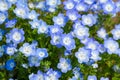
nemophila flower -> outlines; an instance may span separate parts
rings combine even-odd
[[[115,2],[109,1],[107,2],[102,5],[104,13],[107,14],[111,14],[116,13],[116,5],[113,3]]]
[[[100,53],[104,53],[106,50],[106,49],[103,44],[99,44],[98,49],[98,50]]]
[[[75,8],[75,4],[73,0],[68,0],[63,2],[64,6],[65,11],[66,10],[70,10]]]
[[[113,36],[113,37],[115,40],[119,40],[120,38],[120,28],[114,28],[111,32]]]
[[[73,53],[69,50],[65,50],[64,53],[65,56],[70,55]]]
[[[77,58],[79,63],[84,63],[88,62],[91,55],[90,54],[90,50],[86,49],[83,47],[84,48],[79,48],[78,52],[75,53],[75,57]]]
[[[91,40],[87,42],[85,46],[87,49],[93,50],[97,50],[99,45],[99,43],[93,39],[89,39]]]
[[[38,34],[46,33],[45,34],[49,33],[48,32],[48,30],[49,26],[45,23],[47,22],[42,21],[41,22],[40,26],[38,26],[38,32],[37,30]]]
[[[103,77],[101,77],[100,80],[109,80],[109,78]]]
[[[84,3],[79,2],[79,3],[76,4],[75,9],[80,12],[83,11],[85,11],[85,13],[88,9],[88,5]]]
[[[28,18],[29,19],[34,20],[32,19],[37,19],[40,14],[39,14],[34,10],[31,11],[27,14]]]
[[[47,5],[51,7],[56,7],[56,6],[61,4],[61,0],[55,0],[49,1],[51,0],[46,0],[46,5]]]
[[[58,69],[61,69],[61,72],[65,73],[70,70],[72,69],[71,63],[70,59],[60,58],[59,62],[57,66]]]
[[[81,76],[80,68],[75,67],[73,70],[74,77],[77,79],[82,77]]]
[[[35,45],[30,44],[28,43],[24,43],[22,47],[19,48],[20,53],[21,52],[27,57],[35,54]]]
[[[61,47],[61,35],[59,34],[52,34],[51,37],[51,41],[50,42],[52,45],[56,45],[57,47]]]
[[[95,23],[96,25],[97,20],[97,16],[96,16],[92,14],[88,14],[86,15],[82,15],[82,24],[85,25],[89,26],[90,27],[94,25]]]
[[[7,40],[5,40],[9,43],[11,41],[16,44],[17,44],[24,41],[24,33],[23,29],[21,29],[15,28],[11,30],[10,33],[9,32],[6,36]]]
[[[80,26],[83,26],[80,20],[76,20],[73,25],[73,28],[76,28]]]
[[[34,9],[35,8],[35,4],[33,2],[29,2],[28,5],[29,8]]]
[[[101,4],[108,2],[110,0],[99,0],[97,1]]]
[[[74,77],[67,79],[70,80],[77,80],[76,77],[72,76]]]
[[[75,48],[76,46],[75,45],[75,41],[72,36],[71,34],[63,34],[61,38],[61,45],[63,45],[67,50],[71,50]]]
[[[16,0],[7,0],[9,3],[14,4],[18,1]]]
[[[74,10],[68,10],[66,13],[66,17],[67,15],[69,19],[73,21],[74,21],[80,18],[81,17],[79,13],[78,15],[78,12]]]
[[[2,57],[5,51],[4,46],[3,44],[1,47],[0,45],[0,57]]]
[[[44,73],[39,70],[37,72],[38,80],[45,80],[45,78]]]
[[[39,27],[41,22],[41,20],[35,19],[33,21],[29,21],[30,26],[31,24],[31,29],[34,29]]]
[[[9,13],[6,12],[2,13],[4,12],[0,12],[0,24],[1,24],[6,20],[8,16],[6,15]]]
[[[21,66],[26,69],[28,68],[28,64],[22,64]]]
[[[38,56],[29,56],[28,58],[30,68],[31,67],[35,66],[36,67],[40,66],[40,60]]]
[[[1,0],[0,3],[1,7],[0,5],[0,11],[3,12],[7,11],[11,6],[8,2],[4,0],[5,1]]]
[[[104,28],[100,28],[97,32],[97,36],[103,39],[106,39],[107,38],[107,34],[105,29]]]
[[[114,40],[111,38],[107,39],[104,41],[104,46],[107,50],[107,51],[109,54],[116,53],[117,49],[118,51],[119,46],[118,42]]]
[[[77,38],[79,39],[83,39],[89,36],[89,29],[87,27],[80,25],[82,26],[78,26],[78,27],[74,29],[74,33]]]
[[[11,19],[13,20],[8,20],[5,24],[5,26],[6,28],[10,28],[14,27],[17,21],[17,19]]]
[[[41,60],[47,57],[48,57],[48,53],[46,48],[37,48],[36,53],[36,54],[39,58]]]
[[[46,73],[45,76],[45,80],[59,80],[60,76],[61,78],[61,73],[52,69],[51,67]]]
[[[58,26],[64,27],[67,21],[68,21],[67,17],[63,16],[65,15],[61,13],[59,13],[58,16],[53,17],[53,21],[55,25],[60,25]]]
[[[83,0],[84,2],[90,5],[94,3],[96,0]]]
[[[37,9],[40,9],[44,11],[46,6],[46,2],[44,1],[40,1],[36,6]]]
[[[28,12],[28,8],[26,7],[19,6],[17,7],[12,11],[16,14],[16,16],[24,19],[27,18]]]
[[[6,61],[5,67],[7,70],[12,71],[16,65],[15,61],[13,60],[15,59],[10,59]]]
[[[16,2],[16,6],[19,7],[26,7],[24,8],[28,7],[28,0],[19,0]]]
[[[55,12],[56,8],[52,7],[48,7],[47,10],[49,12]]]
[[[120,1],[117,1],[115,4],[117,8],[116,7],[116,12],[120,12]]]
[[[39,80],[39,78],[37,74],[31,73],[29,76],[29,80]]]
[[[101,56],[100,58],[99,53],[96,49],[95,51],[91,51],[91,57],[90,58],[96,62],[96,61],[101,60]]]
[[[49,27],[49,32],[51,35],[54,34],[59,34],[63,33],[63,29],[59,26],[58,25],[54,25]]]
[[[93,68],[98,68],[98,64],[97,63],[93,63],[95,64],[92,64]]]
[[[89,75],[87,79],[88,80],[97,80],[97,78],[94,74],[93,76]]]
[[[13,45],[13,44],[9,44],[5,46],[5,53],[11,56],[12,54],[13,56],[15,52],[17,52],[16,46]]]

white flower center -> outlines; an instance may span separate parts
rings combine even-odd
[[[74,6],[74,4],[72,3],[67,3],[66,6],[68,9],[72,9]]]
[[[70,45],[71,43],[71,41],[69,37],[65,37],[63,40],[63,43],[66,45]]]
[[[39,56],[41,57],[44,57],[45,55],[45,53],[43,52],[39,52]]]
[[[21,34],[19,32],[15,32],[12,37],[14,37],[12,38],[16,41],[20,41],[21,39]]]
[[[108,3],[105,7],[106,10],[110,12],[113,10],[113,6],[109,4]]]

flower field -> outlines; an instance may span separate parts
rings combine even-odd
[[[120,80],[120,0],[0,0],[0,80]]]

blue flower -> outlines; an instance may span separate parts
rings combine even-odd
[[[3,36],[5,32],[4,30],[0,29],[0,42],[3,38]]]
[[[96,61],[101,60],[101,57],[99,56],[99,52],[96,50],[92,51],[91,52],[91,57],[90,58],[96,62]]]
[[[49,1],[51,0],[46,0],[46,5],[47,5],[51,7],[56,7],[56,6],[61,4],[61,0],[55,0]]]
[[[4,23],[7,18],[7,14],[9,13],[6,12],[2,13],[4,12],[0,12],[0,25],[1,23],[2,25],[3,21]]]
[[[97,36],[103,39],[106,39],[107,38],[107,34],[105,29],[104,28],[100,28],[97,32]]]
[[[49,28],[47,24],[45,23],[47,22],[42,21],[41,22],[40,26],[38,26],[38,32],[37,30],[38,34],[41,34],[46,33],[47,35],[48,31],[48,27]]]
[[[103,77],[101,77],[100,80],[109,80],[109,78]]]
[[[66,17],[67,15],[69,19],[73,21],[74,21],[80,18],[81,17],[79,13],[78,15],[78,12],[74,10],[68,10],[66,13]]]
[[[7,60],[7,61],[5,65],[5,68],[10,71],[12,71],[16,65],[15,61],[13,60],[15,59],[11,59]]]
[[[29,21],[30,26],[31,24],[31,29],[34,29],[39,27],[41,22],[41,20],[35,19],[33,21]]]
[[[87,80],[97,80],[97,78],[94,74],[93,76],[89,75]]]
[[[51,68],[49,69],[48,70],[45,75],[44,78],[45,76],[45,80],[59,80],[60,76],[61,78],[61,73],[58,71],[56,71]]]
[[[2,0],[0,2],[1,7],[0,5],[0,11],[3,12],[7,11],[11,6],[11,4],[6,1],[2,1]]]
[[[46,5],[45,1],[40,1],[36,6],[37,9],[41,9],[43,12],[45,9]]]
[[[45,80],[45,78],[44,73],[39,70],[37,72],[38,80]]]
[[[111,32],[113,36],[113,37],[115,40],[119,40],[120,38],[120,30],[119,25],[116,25],[116,26]]]
[[[38,56],[29,56],[28,58],[30,68],[31,67],[35,66],[36,67],[40,66],[40,60]]]
[[[74,33],[77,38],[79,39],[83,39],[89,36],[89,29],[87,27],[80,25],[82,26],[78,26],[78,27],[74,29]]]
[[[119,46],[118,42],[114,40],[111,38],[107,39],[104,41],[104,46],[107,50],[107,51],[109,54],[116,53],[119,47]]]
[[[24,41],[24,33],[23,29],[21,29],[15,28],[11,30],[10,33],[9,32],[6,36],[7,40],[5,40],[9,43],[11,41],[16,44],[17,44]]]
[[[16,0],[7,0],[9,3],[14,4],[18,1]]]
[[[24,43],[22,47],[20,47],[19,51],[21,52],[27,57],[35,54],[36,47],[35,49],[35,46],[37,46],[32,44],[26,43]]]
[[[51,35],[54,34],[58,34],[63,33],[63,29],[59,26],[58,25],[54,25],[49,27],[49,32]]]
[[[64,53],[65,56],[70,55],[73,53],[69,50],[65,50]]]
[[[24,19],[27,18],[28,12],[28,8],[26,7],[18,6],[18,8],[17,6],[13,12],[17,15],[16,16]]]
[[[115,2],[109,1],[107,2],[102,5],[104,13],[107,14],[111,14],[116,13],[116,7],[114,3]]]
[[[65,11],[66,10],[70,10],[75,8],[75,4],[73,0],[68,0],[63,2],[64,6]]]
[[[58,16],[53,17],[53,21],[55,25],[60,25],[58,26],[64,27],[67,21],[68,21],[67,17],[63,16],[65,15],[61,13],[59,13]]]
[[[88,5],[84,3],[80,2],[81,3],[77,3],[75,7],[78,12],[84,11],[85,13],[88,9]]]
[[[96,25],[97,20],[97,16],[96,16],[92,14],[88,14],[86,15],[82,15],[82,24],[90,27],[94,25],[95,23]]]
[[[17,21],[17,19],[11,19],[13,20],[8,20],[5,24],[5,26],[6,28],[10,28],[14,27]]]
[[[70,59],[60,58],[59,62],[57,66],[58,69],[61,69],[61,72],[65,73],[70,70],[72,69],[71,63]]]
[[[87,49],[86,50],[83,46],[83,48],[79,48],[78,52],[75,53],[75,57],[78,58],[78,62],[80,63],[84,63],[88,62],[91,55],[90,56],[91,51]]]
[[[29,80],[39,80],[39,76],[36,74],[31,73],[29,76]],[[44,80],[44,79],[43,78],[43,80]]]
[[[71,34],[63,34],[62,36],[61,43],[67,50],[71,50],[75,48],[76,46],[75,45],[75,41],[72,36]]]
[[[39,14],[35,12],[37,11],[33,10],[29,12],[27,16],[28,16],[28,19],[35,20],[33,19],[37,19],[40,14]]]
[[[94,3],[96,0],[84,0],[84,2],[90,5]]]
[[[5,53],[11,56],[12,54],[13,56],[15,52],[17,52],[16,46],[13,45],[13,44],[9,44],[5,46]]]
[[[39,58],[41,60],[47,57],[48,57],[48,53],[46,48],[37,48],[36,53],[36,54]]]

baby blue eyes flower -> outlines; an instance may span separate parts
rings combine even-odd
[[[46,6],[46,5],[45,1],[40,1],[36,6],[37,9],[40,9],[44,11]]]
[[[90,27],[94,25],[95,23],[96,25],[97,18],[98,17],[92,14],[88,14],[86,15],[82,15],[82,24]]]
[[[24,41],[24,33],[23,29],[21,29],[15,28],[11,30],[10,33],[9,32],[6,36],[8,43],[11,41],[16,44],[17,44]]]
[[[34,20],[32,19],[37,19],[40,14],[39,14],[35,12],[37,11],[33,10],[29,12],[27,16],[28,16],[28,19]]]
[[[101,28],[101,29],[97,31],[97,36],[103,39],[106,39],[107,38],[107,34],[105,29],[103,28]]]
[[[109,54],[116,53],[119,48],[119,46],[118,42],[114,40],[111,38],[107,39],[104,41],[104,46],[107,50],[107,51]]]
[[[77,58],[79,63],[85,63],[89,61],[90,54],[90,50],[83,48],[79,48],[78,52],[75,53],[75,57]]]
[[[83,39],[89,36],[89,29],[87,27],[80,25],[82,26],[78,26],[78,27],[74,29],[74,33],[77,38],[79,39]]]
[[[43,48],[39,48],[36,50],[36,54],[39,58],[41,60],[49,56],[48,55],[47,49]]]
[[[40,60],[38,56],[29,56],[28,58],[30,68],[31,67],[35,66],[36,67],[40,66]]]
[[[97,78],[94,74],[93,76],[89,75],[87,79],[88,80],[97,80]]]
[[[109,80],[109,78],[101,77],[100,80]]]
[[[15,61],[13,60],[15,59],[11,59],[7,60],[7,61],[5,65],[5,68],[10,71],[12,71],[16,65]]]
[[[96,1],[94,0],[83,0],[84,2],[90,5],[94,3]]]
[[[76,46],[75,45],[75,41],[72,36],[71,34],[63,34],[61,39],[61,43],[67,50],[71,50],[75,48]]]
[[[19,51],[23,53],[26,57],[33,55],[35,52],[35,46],[31,44],[27,43],[24,43],[22,47],[20,47]]]
[[[59,13],[58,16],[53,17],[53,21],[55,25],[60,25],[58,26],[64,27],[67,21],[68,21],[67,17],[63,16],[65,15],[61,13]]]
[[[117,25],[111,32],[113,36],[113,37],[115,40],[119,40],[120,38],[120,31],[119,24],[117,28]]]
[[[75,8],[78,12],[85,11],[86,12],[88,8],[88,5],[84,3],[78,3],[75,7]]]
[[[51,7],[55,7],[61,3],[60,0],[55,0],[49,1],[51,0],[46,0],[46,5],[50,6]]]
[[[59,62],[57,66],[58,69],[61,69],[61,72],[65,73],[70,70],[72,69],[71,63],[70,59],[60,58]]]
[[[116,12],[116,8],[115,4],[111,1],[109,1],[107,2],[102,5],[104,13],[107,14],[112,14]]]
[[[31,29],[34,29],[39,27],[41,22],[41,20],[35,19],[33,21],[29,21],[30,26],[31,24]]]
[[[4,46],[3,44],[1,47],[0,45],[0,57],[2,57],[5,51]]]
[[[66,10],[69,10],[74,9],[75,5],[75,4],[72,0],[68,0],[63,2],[64,6],[65,11]]]
[[[8,20],[5,25],[6,28],[10,28],[14,27],[17,21],[17,19],[11,19],[13,20]]]
[[[0,5],[0,11],[3,12],[7,11],[11,5],[8,3],[6,2],[8,1],[3,1],[1,0],[0,3],[1,7]]]
[[[73,21],[74,21],[81,17],[78,13],[77,11],[73,10],[68,10],[66,13],[66,17],[67,15],[69,19]]]
[[[4,12],[0,12],[0,24],[2,24],[7,18],[7,13],[6,12],[2,13]]]

